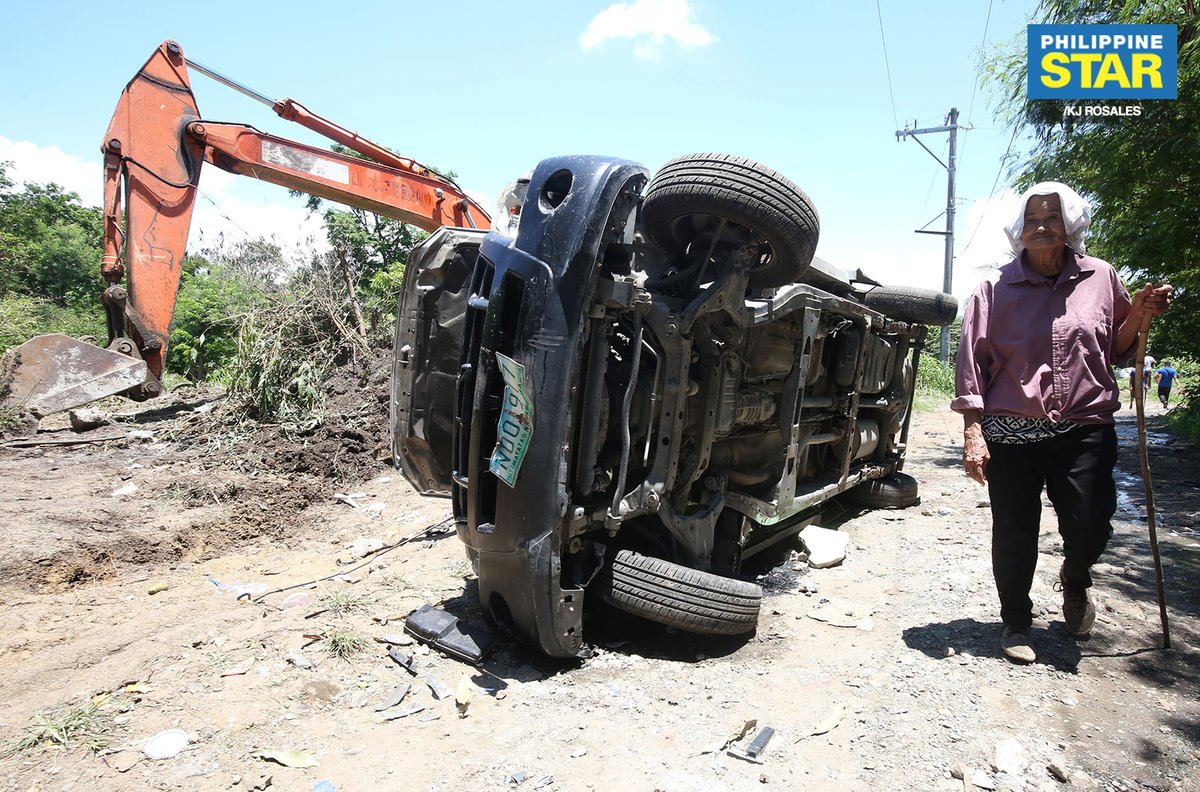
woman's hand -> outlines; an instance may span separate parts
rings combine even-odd
[[[964,412],[964,439],[963,462],[965,471],[968,476],[981,484],[986,484],[986,468],[991,455],[982,431],[981,420],[981,412],[977,411]]]
[[[1138,335],[1142,328],[1147,326],[1153,317],[1160,315],[1169,309],[1173,287],[1167,283],[1146,284],[1133,295],[1130,313],[1118,330],[1114,351],[1118,358],[1128,357],[1138,341]],[[1135,361],[1135,365],[1141,365],[1142,361]]]
[[[1135,293],[1132,299],[1131,315],[1143,317],[1143,323],[1146,318],[1152,318],[1158,316],[1167,311],[1170,305],[1173,286],[1167,283],[1147,284]]]
[[[968,476],[981,484],[986,484],[986,469],[990,454],[980,426],[977,424],[964,431],[964,444],[963,461],[965,470]]]

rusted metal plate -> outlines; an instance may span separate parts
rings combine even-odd
[[[40,416],[82,405],[103,397],[116,394],[143,383],[148,375],[146,362],[64,335],[50,334],[35,337],[13,350],[17,360],[9,393],[4,401],[5,405],[27,409]]]

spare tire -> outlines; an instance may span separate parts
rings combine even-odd
[[[842,497],[847,503],[867,509],[897,509],[906,508],[919,502],[919,487],[916,479],[902,472],[894,472],[886,477],[870,480],[854,487],[845,492]]]
[[[716,153],[699,153],[672,159],[657,173],[647,188],[642,210],[643,228],[646,237],[672,255],[684,252],[694,240],[701,239],[718,226],[722,219],[751,232],[760,242],[759,262],[750,267],[748,283],[751,288],[772,288],[795,282],[808,267],[815,252],[819,231],[819,221],[816,210],[804,191],[778,172],[746,158]]]
[[[755,630],[760,610],[762,588],[756,584],[720,576],[626,550],[617,552],[589,588],[595,590],[602,600],[626,612],[692,633],[715,635],[741,634]]]
[[[885,287],[875,288],[865,293],[862,299],[865,305],[893,319],[904,322],[938,326],[950,325],[957,316],[958,304],[955,296],[938,291],[905,287]]]

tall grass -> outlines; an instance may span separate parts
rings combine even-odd
[[[917,373],[914,405],[917,410],[924,411],[940,408],[948,404],[954,397],[955,386],[954,377],[955,372],[953,363],[943,363],[932,356],[922,356],[919,363]]]
[[[19,345],[36,335],[50,333],[61,333],[72,337],[94,336],[103,341],[107,338],[104,312],[99,305],[80,307],[63,307],[39,298],[10,293],[0,297],[0,352]]]

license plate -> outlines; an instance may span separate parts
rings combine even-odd
[[[528,395],[524,366],[509,357],[497,352],[496,359],[506,386],[503,398],[502,410],[497,429],[497,443],[490,459],[489,470],[510,487],[514,487],[520,469],[528,449],[533,430],[533,415],[532,402]]]

